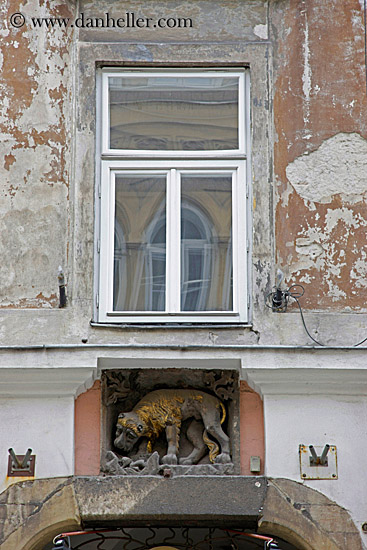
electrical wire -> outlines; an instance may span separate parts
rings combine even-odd
[[[318,345],[324,347],[325,345],[316,340],[310,333],[307,328],[302,310],[299,300],[295,297],[290,295],[296,302],[298,306],[300,313],[303,325],[305,330],[307,334],[311,339],[313,341]]]
[[[303,326],[310,339],[320,347],[325,347],[326,345],[315,339],[310,333],[307,327],[301,305],[298,299],[303,296],[305,291],[304,287],[300,284],[290,285],[289,289],[283,290],[276,286],[265,298],[265,305],[273,311],[278,313],[287,311],[288,303],[290,298],[294,299],[298,306]],[[355,344],[351,347],[357,347],[367,341],[367,337]],[[292,289],[298,289],[296,290],[292,291]]]

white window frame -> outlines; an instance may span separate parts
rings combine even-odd
[[[189,157],[222,158],[243,158],[246,154],[247,145],[246,134],[245,113],[246,103],[245,99],[248,85],[248,76],[244,71],[240,72],[236,71],[192,71],[151,71],[137,70],[133,71],[111,70],[102,71],[102,128],[101,151],[102,156],[107,157],[132,157],[137,158],[144,157],[149,158],[156,157],[185,158]],[[138,73],[145,77],[175,77],[179,78],[185,77],[203,76],[213,78],[221,78],[225,75],[238,78],[239,82],[238,97],[238,137],[239,145],[238,149],[224,150],[185,151],[169,150],[162,151],[111,149],[109,146],[109,138],[110,134],[109,123],[109,94],[108,79],[112,77],[122,76],[125,78],[136,77]]]
[[[248,169],[247,162],[249,147],[248,94],[249,90],[248,75],[243,71],[181,71],[128,71],[107,69],[102,71],[99,119],[101,123],[100,155],[98,165],[99,176],[97,197],[98,201],[97,208],[99,237],[97,243],[98,265],[97,319],[99,323],[217,323],[247,323],[249,307],[248,288],[248,226],[247,219],[248,207],[247,203],[248,191],[247,179]],[[158,151],[112,150],[108,148],[108,76],[136,76],[137,72],[144,76],[151,74],[155,76],[223,76],[223,72],[231,76],[239,76],[239,149],[230,151]],[[232,174],[232,241],[233,275],[233,311],[198,311],[192,312],[180,311],[180,278],[177,273],[181,274],[180,227],[180,174],[203,174],[214,173]],[[137,173],[167,174],[166,208],[166,311],[113,311],[114,233],[115,211],[115,175]]]

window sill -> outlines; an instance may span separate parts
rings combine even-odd
[[[146,322],[140,323],[133,322],[129,323],[124,322],[108,323],[91,321],[90,326],[94,328],[129,329],[137,330],[164,329],[176,330],[187,329],[225,329],[252,328],[252,324],[243,322],[222,323],[218,322],[207,322],[203,323],[191,322],[170,322],[150,323]]]

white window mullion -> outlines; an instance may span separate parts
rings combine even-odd
[[[109,292],[108,299],[109,307],[112,312],[113,307],[114,271],[114,244],[115,222],[115,196],[116,176],[113,171],[111,174],[111,185],[110,202],[109,209],[110,213],[109,228],[109,271],[108,275],[109,279],[109,286],[108,284]]]
[[[103,73],[102,82],[102,142],[102,153],[104,153],[110,149],[110,131],[109,122],[110,118],[109,111],[109,96],[108,75]]]
[[[241,75],[239,78],[239,94],[238,111],[238,115],[239,119],[238,121],[239,143],[239,149],[242,153],[246,153],[247,145],[245,142],[245,124],[246,120],[245,111],[245,98],[246,94],[245,81],[245,75]]]
[[[99,308],[103,311],[112,311],[113,303],[113,273],[114,251],[114,230],[115,208],[115,176],[114,172],[110,170],[108,166],[102,165],[102,175],[105,183],[102,189],[101,198],[101,228],[100,239],[101,245],[100,260],[101,265],[100,276]]]
[[[239,166],[234,176],[236,183],[233,190],[233,272],[234,282],[233,286],[234,298],[234,309],[239,312],[241,320],[247,320],[248,291],[247,284],[247,272],[248,268],[247,263],[247,229],[246,208],[246,164],[244,160]]]
[[[232,174],[232,262],[233,284],[233,309],[235,312],[239,312],[238,290],[238,276],[237,278],[239,244],[237,239],[238,231],[238,195],[237,182],[238,174],[236,170]]]
[[[181,216],[180,193],[180,181],[179,172],[175,169],[171,169],[167,177],[167,202],[166,207],[167,211],[166,220],[166,233],[167,237],[166,254],[166,311],[174,314],[180,312],[180,284],[181,274],[180,233],[181,225],[180,220]]]

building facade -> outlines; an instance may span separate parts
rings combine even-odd
[[[140,0],[123,2],[111,0],[7,0],[2,3],[1,57],[1,179],[0,402],[2,457],[0,464],[0,547],[5,550],[49,550],[54,536],[63,532],[109,528],[222,528],[266,537],[257,544],[268,544],[273,537],[281,548],[307,550],[366,549],[367,513],[366,487],[367,411],[366,327],[367,117],[366,3],[362,0]],[[146,435],[146,454],[159,458],[136,465],[131,450],[115,445],[126,413],[154,391],[183,392],[178,411],[169,413],[155,440]],[[189,430],[194,416],[200,440],[204,428],[217,442],[219,457],[209,460],[206,449]],[[205,400],[225,409],[226,418],[206,417]],[[193,465],[183,463],[191,449],[198,451]]]

